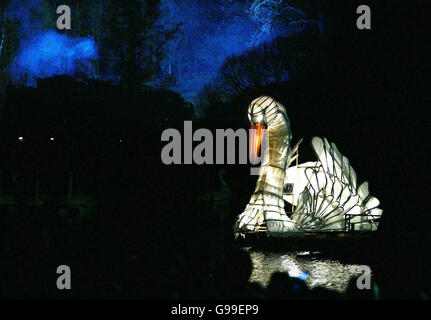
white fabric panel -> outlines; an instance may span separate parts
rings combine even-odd
[[[292,216],[297,230],[322,231],[344,231],[353,226],[354,230],[366,231],[371,230],[377,230],[378,222],[374,221],[382,215],[382,209],[375,209],[380,205],[377,198],[370,196],[368,182],[364,182],[356,190],[357,180],[356,174],[348,159],[342,155],[334,143],[330,143],[324,138],[314,137],[312,141],[312,146],[319,160],[315,165],[320,165],[321,170],[311,170],[303,169],[298,172],[303,176],[294,178],[286,177],[286,181],[292,183],[297,182],[302,189],[305,182],[304,191],[299,193],[297,210]],[[292,166],[285,171],[290,174],[296,169]],[[375,216],[371,213],[375,210],[379,210]]]

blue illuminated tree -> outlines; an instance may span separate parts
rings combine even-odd
[[[259,27],[253,40],[254,42],[258,42],[269,34],[274,34],[278,36],[300,32],[309,27],[318,27],[321,32],[323,32],[323,22],[320,8],[321,4],[320,1],[315,1],[275,0],[252,0],[247,11],[253,21],[255,21]]]
[[[109,3],[108,9],[107,34],[109,34],[109,38],[105,38],[106,50],[115,67],[113,71],[119,75],[121,82],[130,87],[144,85],[152,85],[155,78],[160,71],[160,65],[167,42],[172,38],[176,31],[175,28],[168,29],[160,21],[161,13],[159,0],[128,0]]]

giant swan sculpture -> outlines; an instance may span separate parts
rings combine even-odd
[[[318,161],[291,166],[298,156],[297,151],[302,140],[292,149],[290,123],[283,105],[268,96],[262,96],[252,101],[248,109],[249,118],[252,124],[254,135],[251,140],[251,148],[252,158],[256,157],[262,138],[262,129],[266,126],[267,140],[267,146],[263,152],[262,160],[255,190],[243,213],[238,216],[235,226],[235,230],[237,234],[263,231],[274,236],[283,236],[297,234],[303,232],[338,231],[376,231],[383,211],[378,208],[379,200],[369,194],[367,181],[358,186],[356,173],[350,164],[348,159],[340,153],[334,143],[330,143],[324,138],[314,137],[311,142],[313,148],[316,154]],[[289,217],[286,213],[284,207],[284,201],[297,205]]]

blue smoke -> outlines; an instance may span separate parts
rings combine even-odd
[[[60,75],[74,75],[79,74],[87,76],[91,74],[91,60],[98,58],[97,46],[93,38],[75,38],[59,33],[54,30],[47,30],[47,25],[42,22],[42,8],[46,8],[47,1],[43,0],[11,0],[6,12],[7,16],[12,20],[18,22],[19,27],[18,32],[20,43],[14,59],[9,66],[9,71],[13,79],[26,85],[34,85],[37,78],[42,78]],[[55,26],[55,20],[53,20],[53,26]]]
[[[43,78],[58,75],[73,75],[78,72],[85,74],[91,69],[91,59],[96,59],[98,56],[95,41],[91,38],[72,38],[51,30],[33,35],[29,40],[21,40],[20,48],[16,57],[10,67],[10,72],[15,79],[24,76],[28,77],[30,84],[37,78]]]

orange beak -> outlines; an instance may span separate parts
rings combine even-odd
[[[259,123],[256,124],[252,123],[251,126],[250,140],[249,151],[249,155],[251,163],[255,164],[259,155],[261,145],[263,136],[263,134],[265,127],[263,124]]]

